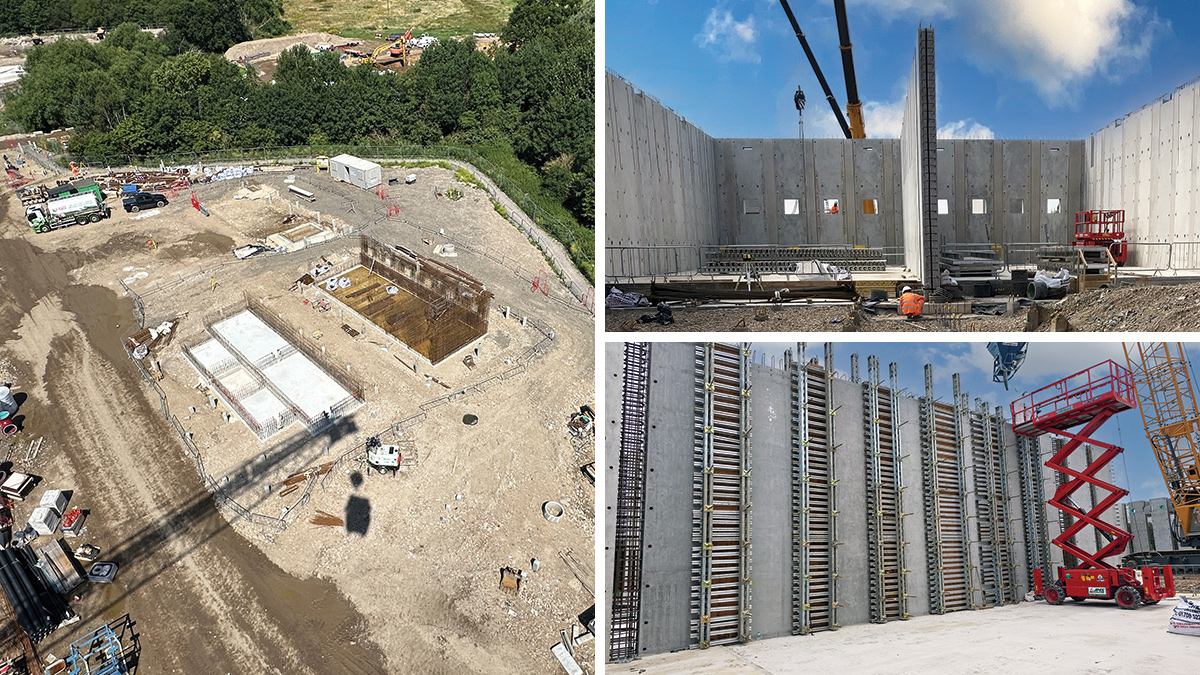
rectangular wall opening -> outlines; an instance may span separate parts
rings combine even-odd
[[[823,199],[823,212],[827,214],[838,214],[840,209],[839,204],[839,200],[835,199]]]
[[[878,205],[876,199],[867,199],[863,201],[863,208],[862,213],[865,215],[874,215],[878,213]]]
[[[799,199],[784,199],[784,215],[799,215],[800,211],[799,203]]]
[[[987,214],[987,203],[985,199],[971,199],[971,210],[972,214]]]
[[[1008,213],[1021,214],[1025,213],[1024,200],[1019,198],[1015,199],[1010,199]]]
[[[949,214],[948,199],[937,199],[937,211],[939,215]]]
[[[743,213],[748,215],[755,214],[759,214],[761,211],[761,206],[758,201],[744,200],[743,205]]]
[[[1054,214],[1061,213],[1061,200],[1056,198],[1047,199],[1047,214]]]

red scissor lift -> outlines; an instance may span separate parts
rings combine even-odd
[[[1124,224],[1125,215],[1124,210],[1092,210],[1076,212],[1075,220],[1075,246],[1100,246],[1108,248],[1115,262],[1119,265],[1124,265],[1128,256],[1127,243],[1125,239]]]
[[[1034,570],[1035,594],[1044,596],[1049,604],[1061,605],[1067,597],[1080,601],[1088,598],[1114,599],[1121,608],[1134,609],[1143,604],[1154,604],[1174,594],[1172,567],[1117,568],[1103,560],[1124,552],[1132,536],[1129,532],[1103,520],[1102,516],[1126,495],[1127,491],[1096,478],[1096,473],[1123,452],[1122,448],[1091,437],[1114,414],[1137,407],[1132,375],[1127,369],[1109,360],[1026,395],[1010,404],[1014,431],[1032,438],[1050,432],[1069,439],[1045,465],[1071,478],[1058,488],[1048,504],[1073,517],[1074,521],[1052,542],[1081,562],[1072,569],[1056,568],[1057,581],[1046,584],[1041,569]],[[1071,539],[1088,525],[1094,526],[1109,543],[1094,554],[1072,543]],[[1082,472],[1066,466],[1068,457],[1084,443],[1105,449]],[[1078,508],[1070,496],[1087,485],[1109,492],[1088,511]],[[1085,425],[1076,432],[1067,431]]]

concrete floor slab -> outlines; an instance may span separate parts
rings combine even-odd
[[[833,632],[779,638],[741,645],[658,655],[626,664],[608,664],[605,671],[611,675],[633,672],[649,675],[781,675],[830,672],[889,675],[900,673],[942,674],[1041,673],[1100,673],[1151,674],[1194,671],[1199,638],[1168,633],[1166,629],[1177,600],[1165,599],[1159,604],[1130,611],[1119,610],[1113,602],[1070,603],[1055,607],[1039,601],[983,610],[917,617],[904,622],[850,625]]]
[[[249,396],[240,399],[239,403],[247,413],[259,422],[271,419],[287,410],[286,406],[268,390],[264,388],[256,391]]]
[[[299,353],[295,353],[263,369],[263,374],[298,407],[310,418],[318,418],[333,405],[350,397],[350,393],[342,387],[305,356]]]
[[[260,358],[285,347],[288,343],[284,336],[280,336],[249,310],[245,310],[229,318],[214,324],[211,328],[224,338],[248,360],[253,363]]]
[[[223,362],[227,362],[234,358],[225,347],[215,340],[209,340],[189,349],[189,351],[199,364],[211,372],[215,366]]]

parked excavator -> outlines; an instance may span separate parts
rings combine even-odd
[[[1175,549],[1133,553],[1125,558],[1125,563],[1130,566],[1170,564],[1183,573],[1200,575],[1200,410],[1192,381],[1191,365],[1182,343],[1125,343],[1124,349],[1129,369],[1133,376],[1137,400],[1148,438],[1162,474],[1175,512],[1171,520]]]
[[[839,47],[841,51],[847,96],[847,107],[844,115],[835,97],[831,90],[787,0],[779,0],[834,113],[837,120],[846,138],[866,138],[865,124],[858,92],[848,25],[845,0],[833,0],[839,35]],[[797,107],[802,105],[797,101]]]

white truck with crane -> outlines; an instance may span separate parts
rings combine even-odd
[[[78,224],[94,223],[110,216],[110,210],[92,190],[78,193],[52,197],[45,202],[27,206],[25,211],[26,219],[35,232],[42,233]]]

